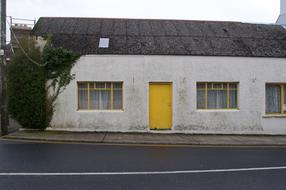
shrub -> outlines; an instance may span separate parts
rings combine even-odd
[[[24,128],[41,129],[48,127],[52,119],[55,108],[55,103],[58,96],[64,91],[66,87],[75,76],[71,74],[71,70],[75,62],[79,57],[79,55],[67,50],[63,48],[54,48],[49,40],[43,51],[36,47],[36,43],[34,39],[30,37],[21,39],[20,43],[23,49],[18,49],[12,58],[12,62],[7,67],[7,75],[8,97],[9,97],[8,106],[9,113],[11,117],[19,122]]]
[[[47,127],[46,114],[46,106],[45,71],[44,67],[40,67],[35,64],[29,60],[22,50],[17,50],[12,58],[11,63],[7,67],[7,72],[8,102],[8,107],[9,113],[13,119],[17,120],[24,128],[43,129]],[[26,51],[30,58],[39,63],[41,63],[41,54],[40,49],[35,47],[35,41],[31,38],[23,38],[21,41],[21,45],[25,51]]]

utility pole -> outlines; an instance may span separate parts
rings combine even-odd
[[[6,60],[5,59],[5,55],[6,37],[6,0],[0,0],[0,22],[1,20],[0,29],[0,77],[1,77],[0,82],[0,103],[1,129],[1,135],[7,135],[8,133],[8,122],[7,103],[6,89],[7,89],[6,81],[5,64]]]

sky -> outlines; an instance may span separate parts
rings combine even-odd
[[[255,23],[275,23],[279,15],[280,9],[280,0],[7,0],[7,15],[14,18],[37,19],[44,16],[63,17],[94,17],[117,18],[138,18],[161,19],[173,19],[198,20],[237,21]],[[7,26],[7,41],[9,41],[10,33]]]
[[[69,17],[91,17],[124,18],[144,18],[167,19],[205,20],[238,21],[256,23],[275,23],[279,15],[280,5],[280,0],[7,0],[7,15],[17,18],[37,19],[42,16]]]

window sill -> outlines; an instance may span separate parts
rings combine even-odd
[[[200,112],[237,112],[241,110],[237,109],[198,109],[195,111]]]
[[[77,112],[84,113],[121,113],[125,111],[123,110],[77,110]]]
[[[263,118],[286,118],[286,114],[266,114],[268,115],[264,115]]]

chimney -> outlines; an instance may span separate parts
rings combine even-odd
[[[280,0],[280,15],[276,23],[277,24],[281,25],[286,26],[286,0]]]
[[[25,24],[21,24],[17,23],[18,24],[13,24],[11,27],[11,44],[13,48],[18,48],[18,45],[16,39],[20,40],[21,38],[29,36],[31,31],[32,31],[32,28]],[[13,30],[13,34],[12,32]],[[16,36],[16,38],[14,37]]]

